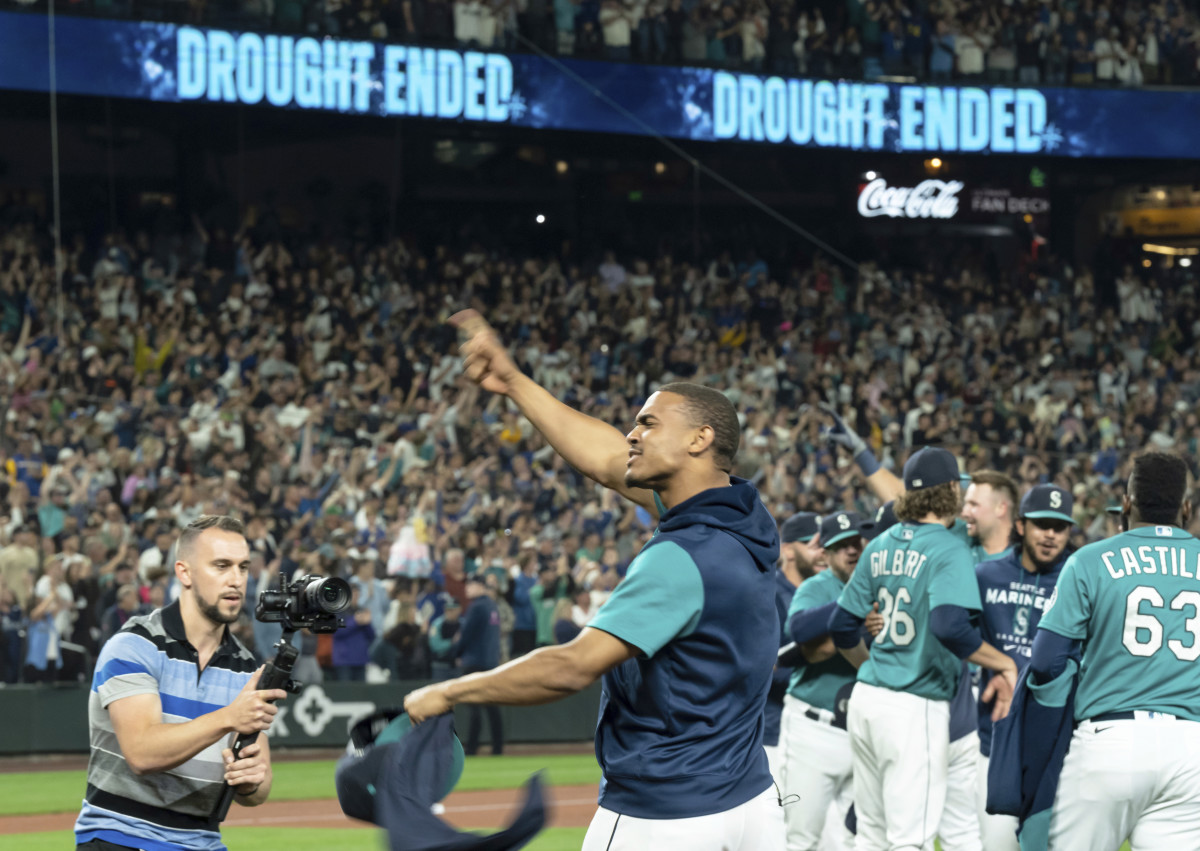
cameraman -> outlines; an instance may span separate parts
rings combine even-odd
[[[272,780],[268,742],[262,734],[234,760],[229,746],[236,734],[267,731],[278,709],[267,701],[285,698],[283,689],[256,691],[255,657],[230,633],[243,607],[249,566],[249,550],[242,523],[228,516],[205,515],[190,523],[179,535],[174,570],[181,589],[179,600],[148,615],[134,617],[104,646],[96,665],[88,707],[91,747],[86,798],[75,826],[78,848],[99,851],[106,849],[165,847],[205,849],[222,848],[218,820],[212,815],[227,783],[235,788],[234,800],[244,806],[255,806],[267,800]]]

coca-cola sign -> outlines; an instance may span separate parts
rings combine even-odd
[[[864,217],[888,216],[895,218],[926,218],[949,219],[958,213],[958,193],[965,187],[961,181],[926,180],[913,187],[889,187],[885,179],[876,178],[865,185],[858,197],[858,213]]]

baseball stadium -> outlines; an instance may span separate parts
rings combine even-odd
[[[1200,9],[1181,0],[0,0],[0,847],[31,851],[568,849],[628,851],[1200,851],[1200,492]]]

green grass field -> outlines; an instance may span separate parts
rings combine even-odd
[[[463,778],[456,788],[462,791],[517,788],[537,770],[546,770],[548,783],[559,786],[598,783],[599,770],[592,755],[548,755],[511,757],[467,757]],[[231,851],[267,851],[284,847],[290,851],[377,851],[385,847],[379,832],[367,830],[248,827],[233,827],[221,831]],[[76,770],[0,774],[0,815],[26,815],[77,811],[86,781],[86,771]],[[276,763],[272,800],[307,800],[333,797],[334,760]],[[3,835],[3,847],[29,851],[56,851],[73,846],[73,835],[68,831]],[[581,847],[586,828],[552,828],[544,831],[527,847],[533,851],[576,851]],[[1130,851],[1126,843],[1120,851]]]
[[[517,788],[537,770],[545,770],[549,784],[562,786],[599,783],[600,774],[593,755],[552,755],[539,756],[467,757],[463,777],[456,788],[461,791]],[[20,773],[0,773],[0,815],[26,815],[77,812],[86,783],[86,771],[79,770]],[[231,851],[265,851],[284,848],[293,851],[376,851],[385,847],[380,831],[364,830],[255,827],[232,827],[221,831]],[[307,800],[333,797],[334,760],[276,763],[272,800]],[[0,836],[0,846],[27,851],[52,851],[73,847],[73,835],[68,831],[40,832]],[[537,851],[575,851],[581,847],[586,828],[553,828],[542,831],[527,848]]]
[[[600,771],[592,755],[556,755],[541,756],[467,757],[463,776],[456,788],[462,791],[517,788],[535,772],[544,768],[549,784],[562,786],[599,783]],[[0,775],[0,815],[20,815],[77,811],[86,785],[86,771],[70,770]],[[281,762],[276,764],[272,800],[303,800],[333,797],[334,760],[305,762]]]

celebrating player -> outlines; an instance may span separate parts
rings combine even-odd
[[[976,569],[983,605],[981,631],[985,640],[1002,650],[1024,671],[1031,656],[1034,636],[1046,604],[1050,600],[1064,562],[1072,524],[1073,499],[1071,493],[1051,483],[1031,488],[1021,501],[1017,529],[1021,545],[1008,550],[1003,558],[981,562]],[[992,726],[990,704],[980,700],[978,717],[980,764],[978,772],[978,804],[985,851],[1019,851],[1016,817],[986,814],[985,809]]]
[[[780,551],[779,568],[776,574],[776,605],[781,627],[781,648],[792,644],[792,639],[787,633],[788,610],[799,586],[825,565],[817,565],[821,548],[817,535],[820,519],[819,515],[809,512],[800,512],[791,516],[780,525]],[[771,773],[777,784],[782,787],[782,755],[780,751],[780,730],[784,700],[793,671],[792,663],[781,661],[776,666],[764,711],[764,747],[767,752]]]
[[[788,851],[816,851],[824,831],[828,839],[820,847],[831,850],[853,847],[842,824],[851,801],[851,752],[846,726],[846,702],[855,681],[856,670],[833,647],[828,635],[829,618],[841,593],[852,574],[863,547],[861,518],[848,511],[825,516],[819,528],[830,568],[805,581],[794,596],[787,617],[791,637],[801,646],[809,664],[794,671],[784,703],[781,742],[784,752],[783,787]],[[827,829],[827,814],[834,813],[837,822]]]
[[[980,609],[978,588],[973,575],[973,560],[965,545],[948,531],[962,507],[958,465],[949,451],[928,447],[911,456],[903,469],[906,492],[897,499],[894,512],[901,523],[871,541],[840,598],[831,624],[834,643],[859,670],[848,713],[848,728],[853,753],[854,795],[858,818],[857,850],[931,847],[944,806],[949,742],[949,704],[960,679],[962,658],[1002,674],[991,681],[984,697],[995,698],[997,716],[1005,714],[1017,673],[1013,660],[983,641],[969,617]],[[869,653],[858,632],[865,617],[877,602],[886,622]]]
[[[429,686],[407,695],[404,706],[415,723],[450,710],[458,703],[533,705],[557,700],[604,677],[596,747],[603,774],[599,808],[585,838],[583,849],[641,851],[647,848],[715,848],[772,851],[783,847],[783,817],[762,744],[762,713],[779,646],[774,567],[779,552],[776,526],[751,483],[729,476],[741,436],[736,410],[722,393],[696,384],[666,384],[650,396],[627,435],[562,403],[522,373],[479,314],[467,310],[452,319],[469,337],[463,346],[466,375],[486,390],[507,395],[565,459],[586,475],[657,514],[658,532],[631,563],[627,576],[586,629],[569,644],[543,648],[496,669]]]
[[[1059,851],[1115,851],[1128,839],[1134,851],[1200,848],[1200,670],[1195,663],[1200,656],[1200,541],[1185,531],[1193,510],[1187,498],[1188,469],[1184,459],[1163,453],[1146,453],[1135,459],[1122,509],[1128,531],[1078,549],[1066,562],[1034,640],[1030,676],[1034,683],[1047,684],[1074,669],[1067,661],[1082,654],[1074,703],[1075,728],[1062,768],[1049,822],[1049,848]]]

